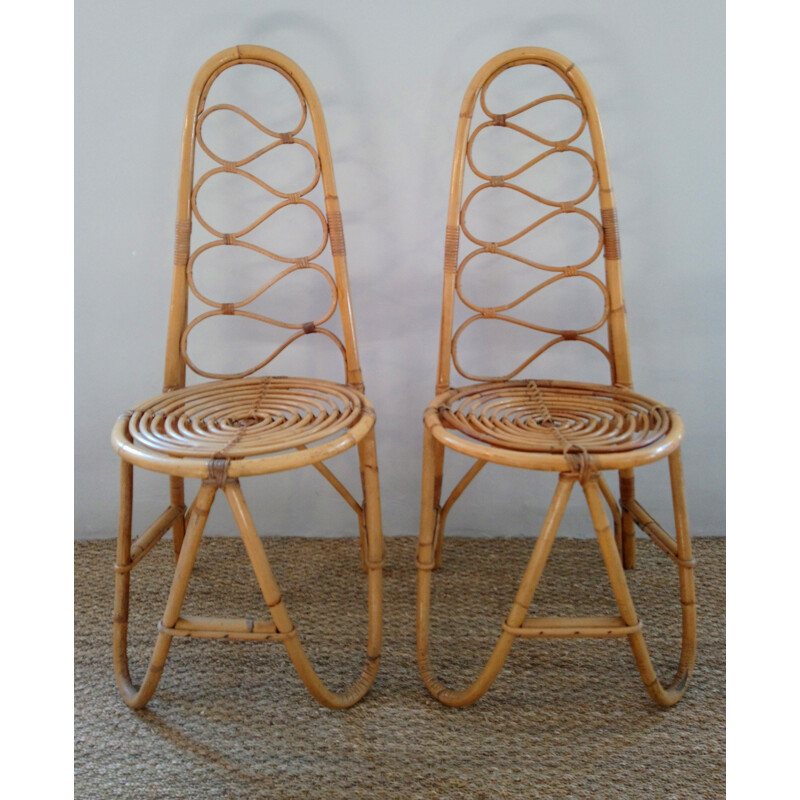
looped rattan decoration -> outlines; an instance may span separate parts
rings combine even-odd
[[[200,69],[191,90],[184,135],[174,258],[173,287],[164,378],[164,393],[139,405],[116,421],[111,442],[121,458],[121,487],[114,618],[114,660],[117,683],[124,701],[132,708],[142,708],[155,693],[173,638],[208,638],[282,643],[309,693],[330,708],[346,708],[359,701],[370,688],[380,664],[383,545],[374,425],[375,413],[364,394],[350,302],[343,233],[324,119],[314,88],[298,66],[281,54],[261,47],[243,46],[219,52]],[[344,692],[332,692],[322,682],[305,653],[244,498],[239,478],[314,466],[357,515],[361,561],[367,584],[367,650],[361,673]],[[269,619],[215,618],[182,615],[182,607],[210,508],[218,492],[226,496],[267,607]],[[143,681],[137,686],[129,675],[127,643],[131,572],[170,530],[177,564],[164,614],[158,625],[156,643]],[[289,337],[257,365],[235,375],[218,375],[204,370],[188,357],[187,340],[197,326],[216,315],[248,317],[289,331]],[[207,94],[219,74],[244,63],[274,70],[291,84],[301,104],[300,120],[291,131],[270,130],[240,108],[222,103],[204,110]],[[245,248],[287,266],[246,298],[211,298],[199,291],[193,276],[198,257],[214,247]],[[211,177],[224,171],[255,183],[276,202],[239,231],[216,229],[198,209],[198,195]],[[314,320],[286,321],[255,314],[246,307],[299,269],[321,275],[332,296],[327,310]],[[303,377],[252,376],[299,337],[318,333],[334,341],[343,358],[345,383]],[[321,223],[320,241],[308,252],[287,257],[251,243],[245,236],[289,204],[310,207]],[[294,192],[280,192],[245,169],[260,156],[287,145],[301,146],[312,154],[315,166],[314,179]],[[238,114],[268,139],[263,147],[236,161],[222,160],[203,139],[203,125],[211,115],[223,111]],[[133,466],[170,475],[170,505],[136,540],[132,539]],[[354,447],[358,452],[363,500],[359,502],[323,462]],[[217,164],[194,182],[195,148],[199,147]],[[184,478],[199,478],[202,485],[188,509],[184,500]],[[214,238],[191,251],[193,221]],[[189,292],[210,309],[188,321]],[[203,377],[220,379],[186,387],[186,366]],[[315,261],[330,244],[333,274]],[[324,327],[338,309],[342,338]],[[325,211],[306,196],[321,184]],[[298,137],[309,119],[315,145]]]
[[[455,149],[445,241],[443,302],[436,397],[425,411],[421,518],[418,550],[417,641],[419,671],[429,691],[444,703],[458,707],[474,702],[488,690],[517,638],[627,638],[649,695],[662,706],[673,705],[683,696],[693,667],[696,646],[693,566],[680,455],[683,427],[677,412],[632,391],[617,224],[601,128],[591,91],[579,70],[560,54],[539,48],[521,48],[497,55],[476,73],[462,103]],[[432,573],[441,566],[446,519],[454,505],[487,463],[559,473],[558,483],[528,565],[488,662],[473,683],[464,690],[450,689],[437,680],[432,669],[429,646]],[[583,489],[618,608],[618,615],[586,617],[527,617],[574,484]],[[662,686],[653,668],[623,570],[635,566],[635,524],[643,530],[678,567],[683,636],[676,674],[670,685]],[[550,335],[549,341],[512,371],[502,376],[479,376],[464,368],[457,349],[464,330],[482,319],[499,320]],[[603,296],[603,312],[593,324],[577,330],[556,329],[517,318],[511,312],[530,297],[557,282],[590,280]],[[598,232],[598,242],[588,259],[563,266],[537,262],[507,248],[550,219],[563,214],[582,214]],[[466,294],[462,277],[474,258],[487,252],[553,275],[504,305],[487,306]],[[496,242],[475,236],[466,213],[480,192],[507,188],[551,209],[514,235]],[[610,364],[610,385],[548,380],[512,380],[544,352],[562,341],[584,342],[602,353]],[[485,92],[502,72],[524,65],[534,65],[558,74],[570,92],[548,95],[501,114],[489,108]],[[542,160],[573,151],[591,165],[591,184],[575,197],[553,199],[516,185],[513,180]],[[494,125],[508,128],[545,146],[543,153],[504,175],[492,175],[478,168],[471,150],[479,134]],[[675,524],[674,538],[634,498],[634,468],[668,458]],[[548,139],[514,122],[525,111],[555,100],[570,103],[580,111],[580,120],[572,134],[560,140]],[[476,459],[443,502],[442,497],[444,461],[447,448]],[[453,333],[456,298],[474,312]],[[602,474],[609,469],[619,472],[620,498],[616,501]],[[462,199],[466,165],[482,182]],[[597,191],[601,218],[579,206]],[[459,388],[450,385],[451,363],[459,374],[475,383]],[[459,263],[458,250],[462,236],[476,246]],[[604,281],[586,270],[604,255]],[[477,103],[487,117],[470,132]],[[586,130],[591,142],[591,153],[576,144]],[[591,337],[605,327],[608,333],[607,345]]]
[[[588,336],[607,324],[610,310],[609,294],[604,283],[585,269],[600,258],[605,244],[604,227],[594,214],[580,206],[594,194],[598,186],[598,166],[592,155],[574,144],[587,127],[586,110],[581,99],[573,94],[552,94],[542,97],[503,114],[497,114],[488,108],[486,94],[493,82],[503,71],[499,71],[479,89],[479,103],[488,120],[477,125],[466,142],[465,156],[472,173],[484,182],[475,187],[462,202],[458,220],[461,233],[477,247],[467,254],[456,269],[455,291],[462,303],[476,313],[465,320],[452,336],[451,349],[453,364],[459,373],[468,380],[509,380],[518,375],[536,359],[556,344],[565,341],[580,341],[593,347],[610,361],[612,357],[610,351]],[[544,333],[553,337],[509,373],[501,376],[479,375],[467,370],[458,358],[458,343],[465,331],[478,321],[492,319]],[[508,313],[535,295],[562,281],[572,279],[589,280],[602,295],[604,307],[599,319],[591,325],[575,330],[555,329],[521,319]],[[598,233],[597,245],[589,257],[578,263],[561,266],[549,265],[510,251],[508,247],[551,220],[565,214],[577,214],[589,221]],[[486,253],[508,258],[533,269],[554,273],[551,277],[508,303],[489,307],[469,298],[463,288],[463,276],[475,258]],[[498,241],[483,240],[473,233],[467,223],[467,212],[474,201],[481,193],[498,188],[510,190],[551,209],[515,234]],[[576,154],[587,162],[591,171],[591,180],[587,188],[577,196],[567,199],[552,199],[519,186],[513,180],[544,161],[568,152]],[[545,146],[546,150],[515,169],[502,175],[491,175],[478,168],[473,157],[473,147],[479,135],[491,127],[504,127]],[[558,101],[572,104],[580,113],[580,120],[573,134],[561,139],[549,139],[511,121],[533,108]]]
[[[270,65],[272,69],[289,83],[297,96],[301,109],[300,120],[291,131],[281,132],[270,129],[238,106],[222,102],[202,111],[196,122],[196,141],[206,155],[219,165],[208,170],[196,181],[192,189],[190,203],[194,218],[214,239],[197,247],[187,258],[187,281],[193,296],[213,310],[199,314],[186,325],[181,337],[181,353],[187,365],[200,376],[211,378],[239,378],[251,375],[266,366],[295,341],[310,333],[319,333],[332,341],[346,360],[345,346],[336,334],[322,326],[333,317],[337,307],[337,284],[329,271],[314,261],[325,251],[330,237],[328,221],[322,209],[306,197],[318,186],[322,175],[319,153],[311,143],[298,137],[308,118],[307,101],[296,82],[287,71],[276,65]],[[205,370],[189,356],[188,347],[189,336],[199,324],[220,315],[247,317],[256,321],[295,332],[257,364],[237,373],[221,373]],[[200,291],[194,279],[194,268],[198,258],[210,250],[222,246],[245,248],[271,260],[290,265],[242,300],[226,302],[210,298]],[[259,187],[276,200],[273,205],[239,230],[231,232],[223,232],[212,225],[201,213],[198,202],[201,191],[211,178],[222,173],[237,175]],[[324,313],[313,321],[287,322],[248,311],[246,307],[291,275],[302,269],[308,269],[320,275],[330,291],[330,304]],[[287,207],[299,205],[310,209],[320,222],[320,238],[318,244],[306,253],[290,256],[281,255],[249,241],[245,237]],[[281,191],[248,171],[245,167],[278,148],[293,145],[303,147],[314,160],[314,175],[308,184],[293,192]],[[237,115],[263,134],[270,142],[252,153],[234,161],[225,160],[208,145],[203,136],[204,125],[211,115],[227,112]]]

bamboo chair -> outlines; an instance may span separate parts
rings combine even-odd
[[[673,705],[683,696],[693,666],[696,646],[693,565],[680,455],[683,426],[677,412],[632,391],[616,214],[601,128],[590,87],[575,65],[558,53],[537,47],[506,51],[487,62],[472,79],[462,103],[455,145],[445,246],[443,303],[436,397],[425,410],[421,518],[418,552],[417,639],[419,672],[431,694],[449,706],[465,706],[479,699],[493,683],[516,638],[627,638],[648,693],[661,706]],[[445,523],[451,508],[486,463],[559,473],[557,486],[522,580],[491,655],[476,680],[462,691],[445,687],[434,675],[428,651],[432,572],[441,566]],[[620,615],[570,618],[527,616],[571,492],[577,482],[583,490]],[[623,570],[635,565],[635,525],[641,527],[677,566],[682,610],[682,645],[676,674],[669,686],[662,685],[654,670]],[[457,346],[469,326],[489,318],[543,333],[547,341],[518,367],[505,375],[480,375],[468,370]],[[533,324],[513,315],[522,301],[561,282],[591,281],[602,295],[603,311],[599,322],[576,331]],[[584,262],[552,267],[520,253],[514,246],[526,234],[559,215],[579,214],[597,230],[597,248]],[[543,215],[518,234],[497,242],[479,238],[468,212],[477,195],[502,189],[516,191],[543,205]],[[533,275],[544,275],[541,283],[508,304],[488,306],[466,292],[463,279],[473,259],[487,253],[522,264]],[[561,342],[582,342],[604,356],[610,368],[610,385],[516,378],[536,358]],[[566,152],[585,159],[591,167],[590,185],[579,197],[550,199],[516,185],[527,170]],[[483,173],[472,152],[478,136],[497,125],[540,144],[543,152],[517,169],[499,176]],[[486,92],[506,70],[533,64],[560,77],[564,88],[511,110],[493,108]],[[634,468],[667,458],[669,467],[676,531],[674,539],[644,510],[634,496]],[[517,117],[548,102],[572,103],[580,119],[575,132],[560,140],[549,139],[525,128]],[[441,499],[444,456],[448,448],[476,460],[443,503]],[[602,474],[610,470],[619,473],[620,499],[618,505]],[[462,201],[467,163],[481,183]],[[451,364],[471,384],[451,387]],[[590,153],[575,142],[587,128]],[[453,332],[456,311],[471,315]],[[459,241],[464,241],[470,251],[459,261]],[[477,102],[482,112],[472,128]],[[592,335],[607,333],[606,344]],[[585,209],[592,201],[600,214]],[[596,261],[600,277],[590,274]]]
[[[381,638],[382,566],[384,559],[374,427],[376,414],[363,392],[348,283],[342,225],[325,123],[317,94],[304,72],[283,54],[259,46],[239,46],[222,51],[203,64],[194,81],[189,98],[183,139],[172,295],[163,393],[121,416],[112,431],[112,445],[121,458],[121,498],[117,552],[113,650],[117,684],[124,701],[132,708],[144,707],[156,688],[174,637],[218,638],[282,643],[306,687],[319,702],[332,709],[352,706],[368,691],[378,670]],[[362,673],[343,694],[330,691],[316,674],[301,645],[240,487],[240,479],[310,466],[315,466],[352,508],[358,517],[361,558],[368,585],[368,622],[367,653]],[[182,616],[181,609],[209,510],[219,490],[226,496],[272,619],[259,620]],[[127,655],[129,591],[132,570],[169,529],[172,533],[177,566],[147,672],[139,687],[130,678]],[[196,364],[187,347],[195,327],[218,315],[239,315],[284,329],[287,339],[256,366],[235,374],[215,374]],[[242,65],[255,65],[276,72],[297,95],[299,124],[288,132],[271,131],[242,109],[225,103],[206,108],[206,99],[214,82],[227,70]],[[245,255],[255,252],[279,264],[283,271],[244,300],[210,299],[198,289],[193,272],[197,258],[217,246]],[[227,172],[262,187],[269,200],[252,224],[232,234],[216,230],[198,210],[197,194],[210,177]],[[331,288],[330,307],[322,317],[306,323],[283,322],[247,310],[249,304],[284,278],[300,270],[315,272]],[[342,353],[346,382],[254,375],[294,341],[308,336],[325,337]],[[321,242],[313,251],[288,259],[252,243],[247,235],[274,214],[291,205],[307,206],[319,219]],[[314,180],[295,194],[279,191],[249,173],[256,158],[292,143],[306,149],[314,158]],[[265,147],[238,161],[224,161],[209,145],[203,134],[206,121],[220,111],[233,113],[262,132]],[[170,505],[136,541],[131,541],[133,466],[169,475]],[[323,462],[352,448],[357,448],[364,498],[359,504]],[[199,146],[213,160],[212,168],[195,181],[194,168]],[[184,500],[185,478],[201,479],[199,491],[187,510]],[[191,291],[206,311],[189,321],[187,309]],[[320,183],[324,194],[324,211],[306,196]],[[338,307],[342,338],[324,326]],[[186,386],[186,366],[208,381]],[[316,147],[299,135],[309,117]],[[334,275],[317,262],[328,248]],[[193,229],[211,239],[195,248]]]

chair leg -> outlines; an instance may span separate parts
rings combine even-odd
[[[679,451],[675,451],[669,458],[669,462],[676,531],[677,553],[682,611],[682,645],[676,674],[669,686],[663,687],[656,674],[641,630],[630,634],[628,638],[639,670],[647,690],[654,701],[662,706],[671,706],[678,702],[685,692],[693,668],[696,649],[696,618],[693,573],[693,563],[684,493],[682,469]],[[585,483],[584,490],[613,591],[623,620],[629,625],[637,625],[637,616],[624,573],[623,563],[618,551],[603,507],[596,476]]]
[[[434,466],[433,489],[433,501],[435,512],[434,545],[434,561],[435,569],[440,569],[442,564],[444,537],[444,520],[441,513],[442,509],[441,499],[443,478],[445,447],[431,436],[433,440]]]
[[[184,489],[184,482],[183,478],[170,476],[170,501],[172,506],[179,508],[185,508]],[[179,557],[185,533],[185,517],[182,515],[176,519],[172,529],[172,536],[173,546],[176,562]]]
[[[436,477],[437,467],[440,461],[436,447],[437,443],[426,427],[424,431],[420,525],[420,533],[417,548],[417,565],[421,570],[424,564],[427,569],[435,569],[435,564],[438,504],[436,496]],[[442,485],[440,476],[438,485]]]
[[[367,661],[364,669],[369,672],[369,681],[366,688],[372,683],[379,666],[382,636],[382,601],[383,595],[382,580],[385,555],[381,516],[379,477],[374,429],[359,443],[358,450],[364,489],[364,516],[366,531],[365,539],[367,547],[363,559],[367,567],[368,589],[368,628]]]
[[[626,469],[619,472],[620,499],[622,510],[622,541],[621,554],[623,566],[626,570],[635,568],[636,555],[635,524],[633,517],[626,509],[626,503],[635,499],[634,469]]]
[[[367,537],[370,548],[375,548],[369,555],[369,619],[368,652],[361,675],[348,690],[342,693],[335,693],[326,688],[312,666],[299,641],[296,630],[285,606],[281,592],[243,496],[238,480],[231,480],[226,483],[224,489],[262,593],[278,632],[285,635],[283,643],[301,679],[309,691],[322,705],[335,709],[351,707],[364,696],[373,682],[379,666],[381,630],[381,571],[383,556],[382,536],[379,522],[378,479],[374,456],[374,440],[369,443],[365,437],[363,464],[367,494]]]
[[[434,566],[433,540],[435,513],[433,504],[436,457],[430,433],[426,430],[423,463],[423,501],[418,556],[417,620],[416,625],[418,667],[425,685],[434,697],[449,706],[466,706],[478,700],[490,687],[503,665],[516,637],[505,628],[518,628],[525,618],[548,557],[565,509],[575,478],[569,475],[561,475],[549,509],[506,622],[491,654],[479,676],[466,690],[458,691],[447,688],[434,677],[430,663],[429,648],[431,576]]]
[[[368,575],[376,569],[375,564],[380,562],[382,567],[384,550],[381,517],[377,455],[374,431],[372,431],[358,444],[358,453],[363,497],[362,512],[359,516],[359,533],[361,560],[363,569]],[[379,584],[378,607],[381,608],[382,589]]]
[[[160,680],[172,639],[170,635],[159,631],[146,675],[139,688],[133,684],[128,667],[127,642],[131,565],[131,543],[133,480],[133,466],[122,460],[121,465],[121,483],[113,633],[113,650],[116,680],[122,698],[130,708],[143,708],[153,695]],[[177,564],[161,627],[171,628],[178,617],[199,546],[205,524],[216,490],[214,486],[203,485],[193,505]]]

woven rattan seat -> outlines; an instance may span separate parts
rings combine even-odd
[[[314,87],[296,64],[278,52],[255,46],[240,46],[217,53],[200,69],[191,88],[184,130],[169,327],[163,393],[132,408],[118,419],[110,439],[121,460],[121,487],[114,618],[114,661],[118,688],[127,705],[142,708],[156,691],[173,638],[189,637],[283,643],[303,683],[318,701],[331,708],[351,707],[370,689],[380,663],[383,547],[373,409],[364,394],[350,299],[343,231],[324,118]],[[323,684],[306,655],[246,503],[239,479],[312,465],[356,513],[362,569],[367,583],[367,650],[362,672],[346,690],[334,693]],[[183,615],[182,608],[211,505],[219,492],[227,499],[266,604],[265,619]],[[140,686],[133,683],[128,666],[128,627],[131,573],[164,535],[171,530],[176,568],[149,666]],[[207,333],[204,348],[192,344],[211,323],[232,321],[258,325],[280,339],[257,353],[253,364],[224,371],[203,361],[216,340]],[[344,379],[341,383],[316,378],[264,375],[270,363],[297,342],[332,343],[341,355]],[[132,539],[133,467],[169,475],[169,506],[139,537]],[[271,289],[300,275],[317,281],[316,289],[296,289],[304,315],[311,297],[323,296],[322,312],[313,320],[292,318],[291,293],[281,295],[280,318],[263,308]],[[286,241],[276,247],[261,228],[287,212],[305,212],[317,229],[296,238],[304,253],[286,255]],[[358,501],[324,462],[355,447],[358,455],[363,500]],[[264,79],[255,93],[250,83],[240,94],[250,100],[258,96],[264,106],[250,114],[224,97],[239,78],[252,79]],[[274,160],[291,147],[305,158],[306,176],[296,179],[297,158],[281,169]],[[273,109],[263,98],[269,96],[277,107],[277,119],[295,118],[289,131],[271,129],[265,121]],[[239,213],[244,209],[253,215],[232,229],[223,227],[225,203]],[[195,500],[186,505],[184,478],[201,480]],[[216,346],[227,359],[241,354],[242,335],[234,343]],[[187,387],[187,369],[206,381]],[[230,154],[255,139],[255,152]],[[289,220],[276,231],[283,235],[296,225]],[[250,199],[255,188],[262,192],[261,204]],[[206,103],[213,89],[222,102]],[[289,172],[297,181],[294,192],[289,184]],[[231,179],[240,187],[231,198]],[[281,181],[280,186],[269,183],[273,174]]]
[[[419,670],[429,691],[446,705],[465,706],[480,698],[492,684],[517,638],[628,638],[648,694],[660,705],[673,705],[683,696],[696,656],[693,567],[680,456],[684,427],[676,411],[634,392],[631,376],[616,215],[601,127],[590,88],[577,67],[561,55],[541,48],[521,48],[500,54],[485,64],[471,81],[462,103],[454,155],[445,243],[443,298],[436,396],[425,411],[421,517],[418,552],[417,639]],[[462,691],[447,687],[434,676],[429,639],[433,572],[442,566],[446,520],[454,505],[486,464],[559,473],[558,483],[528,565],[488,661],[475,681]],[[527,616],[574,484],[582,487],[618,608],[618,615],[560,618]],[[676,673],[670,685],[662,686],[653,667],[623,570],[635,567],[635,525],[639,526],[677,566],[683,635]],[[511,368],[471,367],[465,344],[475,327],[491,323],[541,337],[530,356],[514,352]],[[674,538],[635,499],[634,469],[668,458],[675,524]],[[610,371],[609,384],[554,380],[559,374],[533,375],[541,356],[555,354],[564,343],[604,359]],[[536,251],[536,237],[552,223],[567,220],[583,224],[575,235],[584,254],[558,262]],[[556,290],[575,298],[568,310],[584,313],[584,321],[569,328],[554,324],[553,307],[544,308],[551,317],[541,320],[525,310],[525,304]],[[495,151],[515,141],[529,147],[522,164],[503,162],[503,174],[494,174],[483,162],[494,143]],[[445,455],[450,449],[476,460],[443,500]],[[524,198],[534,213],[516,233],[507,231],[513,213],[491,203],[504,192],[507,200]],[[497,85],[519,68],[525,76],[515,85],[527,92],[508,108],[499,105]],[[492,302],[483,298],[511,268],[517,269],[514,292]],[[615,498],[603,475],[613,469],[619,476],[619,500]],[[586,320],[588,286],[600,311],[594,320]],[[557,178],[577,164],[584,172],[579,189],[574,171],[559,185]],[[459,387],[451,384],[453,370],[470,383]],[[546,110],[554,108],[558,122],[549,128]],[[553,87],[538,96],[531,86]],[[567,234],[552,235],[563,246]],[[475,274],[483,263],[483,284]],[[501,349],[484,347],[495,358]],[[495,235],[491,225],[508,227]],[[474,188],[464,188],[467,172]]]
[[[211,382],[161,395],[135,407],[126,428],[136,446],[175,457],[223,459],[239,459],[305,447],[328,438],[346,436],[365,416],[375,416],[364,394],[348,386],[319,380],[264,377]]]
[[[670,417],[667,409],[650,399],[626,390],[610,387],[540,381],[518,381],[472,386],[453,391],[437,410],[442,424],[467,436],[496,447],[535,453],[568,453],[594,455],[606,453],[623,453],[655,445],[664,440],[670,429]]]

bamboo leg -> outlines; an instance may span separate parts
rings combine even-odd
[[[439,456],[441,444],[437,450],[437,443],[426,427],[424,431],[420,522],[420,533],[417,548],[417,565],[419,569],[435,569],[435,546],[437,519],[437,484],[436,477],[437,467],[441,460]]]
[[[433,504],[435,511],[434,546],[434,569],[441,569],[444,538],[444,525],[445,519],[442,515],[441,502],[444,462],[444,446],[434,438],[433,442],[434,462]]]
[[[368,665],[371,664],[368,687],[373,681],[379,665],[382,634],[382,572],[385,556],[381,517],[379,477],[374,429],[359,444],[358,448],[364,487],[364,516],[367,542],[366,561],[368,569],[368,638],[367,651]]]
[[[440,494],[435,496],[437,512],[434,544],[435,552],[435,568],[440,569],[442,561],[442,551],[447,517],[453,506],[473,480],[486,464],[486,461],[477,460],[455,487],[443,505],[440,501]],[[443,463],[437,462],[439,492],[441,487],[442,468]]]
[[[367,658],[361,675],[350,688],[343,693],[334,693],[327,689],[315,672],[298,639],[297,634],[284,603],[281,592],[243,496],[238,480],[227,481],[224,489],[262,593],[278,632],[289,635],[283,641],[291,660],[303,682],[314,697],[322,704],[330,708],[339,709],[352,706],[365,695],[373,681],[379,665],[380,623],[374,624],[374,592],[380,590],[380,568],[370,569],[370,629]],[[372,475],[373,470],[369,467],[365,472],[370,476],[368,480],[370,494],[377,485],[377,475]],[[378,535],[368,521],[368,537],[371,544]],[[372,523],[379,511],[373,501],[370,516]],[[382,556],[382,547],[377,550]],[[371,576],[377,572],[377,579]]]
[[[139,688],[134,685],[130,676],[127,654],[127,637],[130,588],[130,570],[118,569],[116,575],[114,618],[114,661],[117,684],[123,700],[130,708],[143,708],[154,693],[160,680],[170,646],[172,637],[159,631],[146,675]],[[178,617],[210,507],[216,491],[214,487],[204,485],[198,494],[188,523],[185,541],[178,559],[171,589],[161,626],[171,628]],[[123,567],[130,562],[133,483],[133,466],[122,460],[119,526],[117,549],[117,567]]]
[[[678,546],[680,593],[682,608],[682,644],[677,671],[673,680],[666,688],[661,684],[654,670],[642,632],[638,631],[629,635],[629,641],[639,670],[647,690],[654,701],[662,706],[671,706],[678,702],[685,692],[694,662],[696,643],[693,566],[684,494],[680,455],[677,451],[670,456],[670,471]],[[629,626],[637,623],[637,616],[625,577],[623,564],[615,545],[614,540],[601,500],[596,478],[588,481],[584,486],[586,497],[613,591],[623,619]]]
[[[364,573],[368,574],[369,570],[368,557],[368,540],[365,515],[362,513],[358,515],[359,537],[359,547],[362,570]],[[366,495],[366,490],[364,490],[364,495]],[[362,486],[363,484],[363,475],[362,477]]]
[[[635,569],[636,552],[635,531],[635,523],[631,514],[625,510],[625,502],[635,498],[634,469],[619,470],[620,497],[622,509],[622,540],[621,555],[624,569]]]
[[[170,477],[170,499],[171,505],[183,509],[185,508],[184,491],[184,479],[177,477]],[[176,562],[179,556],[185,534],[185,521],[183,513],[175,522],[172,528],[172,536],[173,546]]]
[[[603,496],[612,515],[614,523],[614,532],[615,542],[618,550],[622,555],[623,549],[623,544],[622,521],[620,509],[609,487],[603,478],[602,474],[598,473],[598,484]]]
[[[466,706],[478,700],[489,688],[504,664],[515,638],[505,627],[519,627],[525,618],[548,557],[565,509],[575,478],[571,476],[561,475],[549,509],[506,622],[491,654],[479,676],[467,689],[460,691],[450,690],[434,678],[430,663],[429,649],[431,573],[433,568],[432,549],[432,515],[430,507],[433,493],[432,474],[434,470],[435,455],[429,441],[430,435],[427,430],[423,466],[423,511],[421,523],[418,564],[417,627],[417,646],[418,666],[425,685],[434,697],[449,706]]]
[[[311,464],[333,487],[355,512],[358,518],[360,550],[362,564],[362,568],[365,573],[368,571],[367,552],[367,533],[365,517],[363,505],[359,505],[342,484],[323,462],[318,462]],[[362,467],[361,472],[362,494],[366,494],[364,487],[364,471]],[[303,444],[296,449],[301,450],[307,449]]]
[[[380,624],[382,617],[382,566],[384,555],[384,550],[381,517],[378,468],[374,429],[358,444],[358,452],[363,493],[362,512],[359,516],[359,529],[360,547],[363,570],[367,573],[370,596],[370,615],[374,606],[377,610],[379,625],[377,642],[379,651],[381,633]],[[377,580],[377,594],[373,594],[372,582]],[[375,567],[380,562],[380,568]],[[374,577],[372,572],[378,572]]]

